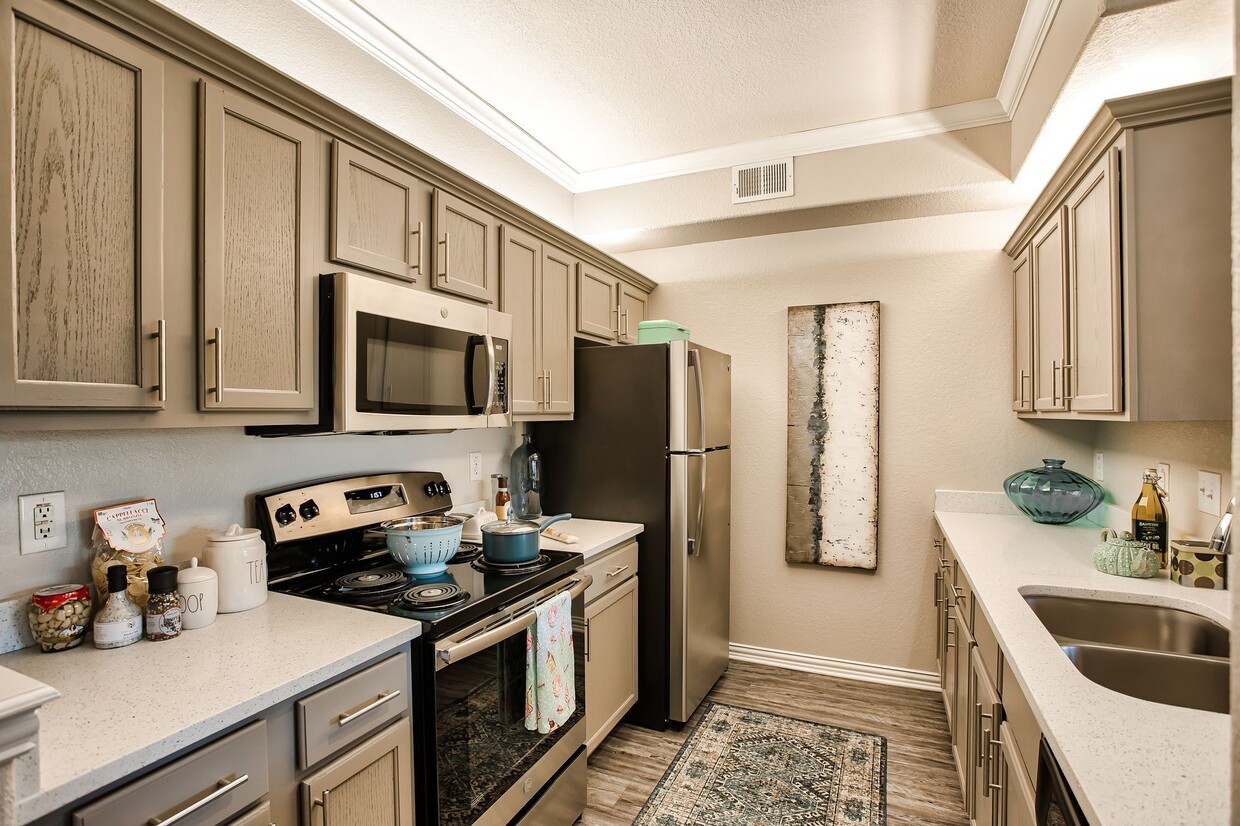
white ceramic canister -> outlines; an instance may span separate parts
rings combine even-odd
[[[218,608],[218,577],[215,571],[208,567],[198,565],[198,558],[191,559],[190,567],[180,570],[177,576],[177,588],[181,611],[183,629],[190,630],[206,627],[215,621]]]
[[[218,612],[223,613],[233,613],[249,610],[263,604],[267,598],[266,548],[258,529],[242,527],[233,523],[225,530],[208,534],[208,541],[204,551],[205,561],[209,567],[216,571],[218,578]]]

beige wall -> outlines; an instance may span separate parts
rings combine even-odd
[[[50,584],[83,580],[87,576],[92,514],[95,508],[142,498],[156,498],[169,532],[164,545],[172,561],[182,563],[201,552],[208,532],[224,528],[233,522],[254,526],[252,493],[322,477],[410,469],[442,472],[453,489],[453,502],[464,503],[488,497],[490,474],[503,470],[518,439],[514,430],[460,431],[451,434],[404,436],[330,436],[266,439],[244,435],[240,428],[42,433],[0,433],[0,562],[0,600]],[[70,518],[67,549],[19,556],[16,497],[20,494],[64,489]],[[468,482],[468,451],[483,452],[483,482]]]
[[[673,318],[690,326],[694,340],[733,354],[733,549],[732,640],[738,643],[928,671],[934,666],[929,539],[935,488],[997,490],[1005,476],[1049,456],[1065,457],[1072,468],[1087,469],[1094,425],[1075,423],[1027,424],[1009,413],[1010,297],[1007,259],[999,249],[1020,215],[997,211],[786,234],[627,254],[623,258],[661,283],[653,298],[652,316]],[[880,543],[876,573],[784,563],[786,343],[787,306],[863,300],[881,301],[880,465]]]

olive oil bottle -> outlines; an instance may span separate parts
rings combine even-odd
[[[1142,488],[1132,510],[1133,536],[1158,555],[1161,570],[1168,568],[1168,515],[1163,492],[1158,485],[1159,475],[1156,469],[1148,468],[1144,470]]]

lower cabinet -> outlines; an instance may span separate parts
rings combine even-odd
[[[592,753],[638,700],[638,544],[630,541],[603,552],[582,569],[594,579],[586,594],[585,624],[586,628],[586,752]]]
[[[413,822],[411,730],[408,718],[404,718],[301,781],[302,823],[306,826],[326,826],[337,823],[355,826],[402,826]]]

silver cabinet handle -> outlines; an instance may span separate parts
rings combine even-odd
[[[612,312],[614,320],[615,318],[614,330],[616,337],[619,338],[620,332],[619,308],[617,305]]]
[[[622,335],[626,340],[629,336],[627,318],[628,315],[627,310],[620,310],[620,318],[622,330],[623,330]]]
[[[936,608],[941,605],[940,589],[943,579],[943,574],[941,570],[938,570],[935,575],[933,590],[933,604]]]
[[[982,720],[991,720],[993,726],[993,713],[986,713],[982,711],[983,704],[979,702],[975,702],[975,713],[977,721],[978,734],[976,740],[978,752],[975,759],[975,766],[980,767],[987,758],[983,756],[982,745],[984,739],[982,730]]]
[[[400,696],[401,690],[393,690],[382,694],[377,699],[354,712],[340,716],[338,720],[338,726],[342,727],[352,722],[367,713]]]
[[[443,247],[444,253],[444,262],[443,271],[441,275],[444,282],[450,281],[450,235],[445,233],[443,239],[437,242]]]
[[[158,319],[157,324],[157,330],[155,334],[157,341],[157,398],[159,402],[167,402],[167,363],[166,340],[166,319]]]
[[[1032,375],[1022,369],[1018,371],[1018,382],[1019,386],[1018,405],[1024,407],[1028,402],[1025,393],[1025,381],[1029,380],[1032,385]]]
[[[1058,378],[1060,374],[1061,367],[1058,361],[1054,360],[1052,362],[1052,405],[1058,405],[1060,402],[1060,397],[1057,389],[1059,385]]]
[[[416,236],[417,241],[416,270],[419,276],[423,275],[423,240],[424,222],[418,221],[417,230],[410,234]]]
[[[631,567],[628,565],[624,565],[624,566],[620,566],[610,571],[606,572],[606,577],[611,578],[618,575]]]
[[[211,392],[214,393],[216,403],[221,405],[223,400],[222,396],[224,365],[222,341],[222,327],[214,327],[214,337],[207,342],[214,345],[214,358],[215,385]]]
[[[226,778],[218,781],[216,789],[188,806],[165,819],[158,817],[151,817],[147,822],[148,826],[171,826],[189,816],[219,798],[242,785],[249,780],[249,774],[244,774],[230,781]]]
[[[324,789],[320,798],[313,801],[313,805],[321,808],[323,812],[323,826],[329,826],[328,802],[331,789]]]
[[[539,371],[538,376],[540,402],[544,407],[546,404],[547,395],[546,386],[546,375],[544,371]]]
[[[546,404],[547,409],[550,410],[553,405],[553,383],[552,372],[549,368],[546,372],[547,377],[546,386],[547,399]]]
[[[945,632],[949,637],[954,637],[956,630],[954,627],[946,627]],[[946,616],[946,622],[955,623],[955,617],[949,613]],[[956,648],[956,642],[945,642],[945,648]]]
[[[1074,369],[1074,365],[1066,363],[1062,364],[1062,398],[1065,404],[1071,399],[1075,397],[1075,393],[1070,393],[1069,372]]]

